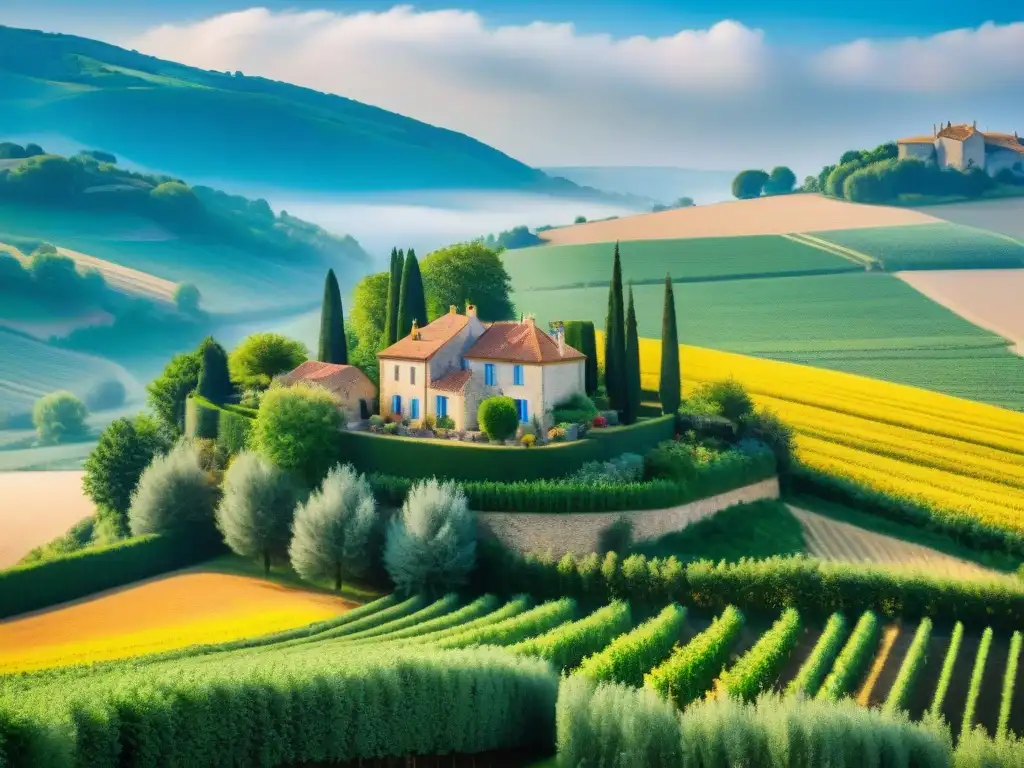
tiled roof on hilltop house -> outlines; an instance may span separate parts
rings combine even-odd
[[[290,372],[279,377],[279,381],[283,384],[288,385],[303,381],[322,386],[332,391],[349,386],[367,378],[365,374],[356,366],[315,361],[306,361]]]
[[[947,138],[960,141],[965,140],[976,132],[976,126],[964,124],[956,125],[948,124],[939,130],[937,136],[941,138]]]
[[[429,385],[429,389],[434,390],[451,392],[455,393],[463,391],[473,375],[472,371],[466,370],[456,370],[449,372],[437,379],[430,381]]]
[[[585,355],[571,346],[563,344],[561,350],[559,343],[538,327],[531,318],[523,322],[494,322],[477,340],[463,356],[467,358],[514,362],[545,363],[584,359]]]
[[[1019,137],[1015,134],[988,132],[982,133],[986,145],[988,145],[1024,154],[1024,145],[1021,144]]]
[[[408,360],[427,361],[468,324],[469,317],[451,311],[405,337],[378,353],[378,358],[390,358]]]
[[[917,137],[902,138],[897,140],[897,144],[933,144],[935,140],[935,137],[919,136]]]

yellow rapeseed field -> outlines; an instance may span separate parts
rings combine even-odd
[[[834,371],[684,345],[680,347],[684,393],[702,383],[731,377],[742,383],[758,404],[771,408],[796,430],[799,458],[808,466],[849,478],[883,491],[921,502],[952,515],[969,516],[1006,529],[1024,532],[1024,414],[907,386]],[[657,391],[660,376],[660,340],[641,339],[642,388]]]
[[[284,587],[265,580],[218,573],[198,572],[179,574],[37,614],[0,622],[0,674],[123,658],[171,650],[199,644],[219,643],[276,632],[335,617],[351,607],[350,603],[331,595]]]

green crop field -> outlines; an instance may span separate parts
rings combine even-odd
[[[140,385],[121,367],[102,359],[58,348],[21,335],[0,330],[0,399],[0,412],[19,413],[30,411],[35,401],[44,394],[59,390],[68,390],[81,397],[88,393],[95,385],[104,380],[117,379],[124,383],[129,397],[141,395]]]
[[[667,273],[679,281],[704,281],[759,276],[814,274],[863,270],[862,266],[836,255],[780,236],[760,236],[631,241],[620,243],[624,279],[639,284],[663,281]],[[504,263],[517,289],[549,289],[595,285],[606,285],[610,282],[614,247],[613,242],[582,245],[544,246],[508,251],[503,254]]]
[[[925,297],[892,275],[861,272],[845,274],[676,284],[674,289],[680,342],[862,374],[1013,408],[1024,408],[1024,359],[1010,353],[1002,338],[977,327]],[[607,303],[606,287],[517,291],[514,298],[518,310],[535,314],[539,323],[568,319],[588,319],[603,329]],[[660,285],[636,285],[634,291],[640,336],[660,339],[663,289]]]
[[[1024,267],[1024,245],[1006,236],[964,225],[949,223],[937,223],[903,227],[870,228],[813,233],[816,237],[831,243],[858,251],[879,260],[887,271],[923,269],[982,268]]]
[[[267,259],[227,246],[186,242],[164,233],[149,220],[129,215],[100,214],[65,210],[59,211],[0,204],[0,243],[22,238],[42,240],[178,283],[191,282],[201,288],[203,308],[213,312],[235,312],[316,301],[321,293],[324,267],[317,263],[306,267],[284,263],[278,259]],[[344,281],[344,267],[338,275]]]

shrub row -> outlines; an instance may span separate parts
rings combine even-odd
[[[789,476],[793,493],[811,495],[894,521],[941,533],[962,544],[978,550],[998,550],[1024,558],[1024,535],[985,523],[977,518],[923,504],[911,499],[896,497],[867,487],[848,479],[838,477],[801,465],[795,467]]]
[[[612,684],[596,684],[572,675],[561,682],[556,709],[557,739],[560,764],[576,766],[626,766],[728,768],[732,766],[786,766],[790,768],[857,768],[868,765],[906,768],[950,766],[952,750],[948,732],[909,721],[903,713],[892,714],[861,707],[850,701],[827,702],[763,695],[753,705],[729,696],[695,703],[678,717],[672,705],[647,690]]]
[[[543,604],[526,612],[489,626],[483,626],[460,633],[436,643],[440,648],[464,648],[483,645],[511,645],[530,637],[544,633],[571,620],[576,612],[576,602],[568,597]]]
[[[711,626],[680,647],[664,662],[644,676],[644,686],[672,700],[681,709],[701,697],[708,691],[716,677],[720,673],[745,622],[742,613],[733,606],[728,606],[723,613],[712,622]]]
[[[1024,625],[1024,585],[1005,580],[961,580],[870,565],[833,563],[799,555],[717,564],[705,561],[684,565],[674,558],[649,560],[637,554],[623,560],[613,552],[600,559],[595,555],[581,557],[567,555],[556,563],[549,556],[521,556],[491,541],[478,548],[478,571],[474,580],[479,589],[504,594],[527,592],[541,598],[564,594],[601,604],[615,598],[657,605],[675,601],[717,611],[732,603],[743,610],[777,615],[786,608],[795,607],[807,620],[824,619],[836,611],[851,615],[873,610],[886,617],[909,619],[959,620],[1011,631]]]
[[[17,726],[12,727],[12,700],[0,697],[0,732],[5,736],[0,761],[6,768],[156,766],[287,765],[349,761],[392,756],[472,753],[516,747],[550,748],[554,738],[554,716],[557,682],[546,663],[489,648],[445,653],[412,650],[325,655],[314,646],[299,653],[273,653],[259,666],[244,657],[220,659],[217,664],[176,663],[148,669],[145,674],[130,673],[97,686],[83,680],[74,685],[23,694],[17,700]]]
[[[394,604],[359,619],[334,628],[327,629],[316,634],[278,643],[274,648],[280,648],[351,636],[392,622],[420,611],[428,604],[426,598],[421,595],[415,595],[405,600]]]
[[[371,473],[375,472],[412,479],[423,479],[435,476],[461,481],[516,481],[524,479],[552,479],[570,474],[589,461],[605,461],[627,452],[642,454],[664,440],[673,439],[675,432],[675,415],[669,415],[627,426],[593,430],[583,440],[529,448],[462,443],[456,441],[424,440],[385,436],[361,432],[342,432],[340,461],[352,463],[360,472]]]
[[[801,666],[796,675],[788,684],[785,691],[787,695],[793,695],[808,698],[814,697],[831,668],[847,636],[848,626],[846,618],[841,613],[835,613],[828,620],[818,640],[808,657]]]
[[[984,670],[988,657],[993,637],[993,632],[991,628],[986,628],[982,634],[972,670],[966,701],[964,706],[960,734],[961,739],[972,729],[977,700],[980,694]]]
[[[151,535],[127,540],[110,545],[77,551],[42,562],[0,571],[0,619],[40,609],[178,569],[203,561],[223,552],[225,547],[218,537],[183,537]]]
[[[835,700],[850,694],[863,675],[866,666],[873,656],[879,641],[881,625],[876,614],[868,610],[862,615],[817,694],[818,698]]]
[[[687,612],[678,605],[672,604],[667,606],[657,615],[629,632],[615,639],[604,649],[585,659],[575,673],[595,682],[612,682],[638,686],[642,684],[644,674],[667,657],[679,637]]]
[[[891,688],[883,708],[889,711],[904,710],[913,691],[916,683],[925,665],[927,657],[927,648],[932,626],[931,619],[925,618],[920,623],[902,663],[896,679]]]
[[[361,633],[362,637],[353,636],[345,639],[344,642],[360,643],[367,642],[392,642],[409,638],[420,637],[452,628],[463,628],[469,623],[495,611],[500,603],[494,595],[485,595],[458,609],[429,620],[417,622],[402,628],[388,628],[384,637],[379,637],[374,634]],[[374,633],[373,629],[366,632]]]
[[[461,601],[457,594],[452,593],[445,596],[417,611],[376,626],[345,635],[345,642],[378,637],[389,634],[393,631],[400,631],[439,619],[443,619],[457,610]]]
[[[963,622],[957,622],[953,629],[931,705],[930,712],[932,716],[937,717],[941,715],[943,703],[951,681],[953,669],[955,665],[964,634],[964,626]]]
[[[723,673],[719,679],[719,689],[726,693],[749,701],[754,699],[773,684],[795,645],[803,628],[799,613],[793,609],[787,609],[782,615],[734,665]]]
[[[731,451],[710,464],[698,466],[696,478],[687,483],[659,479],[645,482],[615,484],[611,483],[592,484],[566,480],[533,480],[509,482],[480,481],[460,483],[472,509],[482,512],[578,513],[659,509],[683,504],[770,478],[775,474],[775,460],[768,451],[752,455]],[[390,507],[401,507],[414,481],[408,478],[377,474],[368,476],[378,503]]]
[[[511,652],[529,656],[535,656],[551,662],[556,669],[567,670],[578,666],[584,658],[603,649],[617,637],[630,630],[632,623],[631,611],[628,602],[616,601],[579,620],[563,625],[544,634],[513,645],[509,648]]]
[[[1022,633],[1018,630],[1012,634],[1004,674],[998,723],[996,734],[996,738],[1006,737],[1019,664],[1022,645]]]
[[[436,643],[442,640],[496,625],[518,616],[530,610],[533,606],[533,600],[528,595],[518,595],[509,601],[499,609],[461,625],[436,630],[423,635],[400,639],[395,642],[403,642],[424,644],[429,643]]]

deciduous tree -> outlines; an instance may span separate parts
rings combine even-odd
[[[454,305],[461,310],[468,303],[475,304],[480,319],[486,321],[510,320],[514,318],[514,307],[511,300],[511,279],[498,255],[481,243],[470,243],[450,246],[433,252],[426,257],[420,266],[426,295],[429,318],[435,318],[449,311],[449,306]]]
[[[339,435],[344,423],[336,399],[326,389],[301,383],[290,387],[272,388],[264,395],[254,425],[251,444],[263,455],[281,469],[296,472],[310,488],[317,485],[337,459],[339,448]]]
[[[201,354],[197,351],[175,355],[165,367],[162,373],[147,386],[148,403],[167,432],[173,439],[181,435],[184,428],[185,410],[185,400],[195,390],[198,383],[201,361]]]
[[[739,199],[748,199],[760,197],[769,178],[769,174],[762,170],[746,170],[739,173],[734,179],[732,187],[733,196]]]
[[[308,359],[308,350],[304,344],[279,334],[269,332],[253,334],[247,337],[229,354],[229,368],[231,379],[243,389],[267,389],[275,376],[292,370]]]
[[[66,391],[59,391],[45,395],[35,402],[32,414],[33,422],[40,440],[43,444],[55,444],[82,437],[86,432],[85,418],[89,414],[86,406],[73,393]]]

